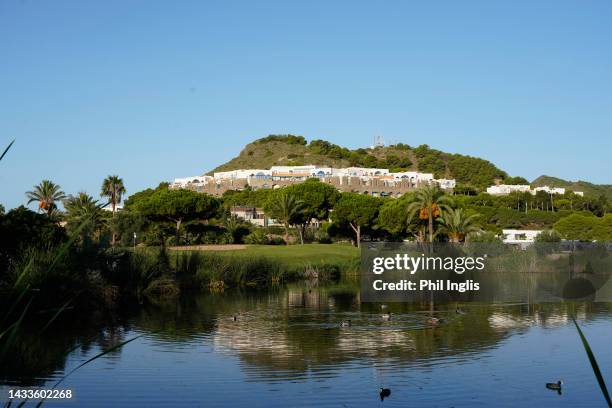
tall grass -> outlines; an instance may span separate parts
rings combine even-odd
[[[577,330],[581,340],[583,346],[588,357],[591,367],[598,382],[602,394],[606,401],[609,407],[612,407],[612,402],[604,379],[598,364],[595,356],[587,340],[575,319],[572,315],[572,320]]]
[[[178,255],[177,266],[177,276],[181,281],[194,283],[201,288],[221,289],[230,286],[243,286],[262,287],[274,282],[279,283],[288,276],[289,272],[285,270],[277,263],[265,258],[256,258],[250,259],[239,257],[232,257],[222,256],[212,253],[185,252]]]
[[[217,254],[213,252],[183,251],[173,256],[177,280],[182,286],[191,288],[220,290],[229,287],[266,287],[278,285],[285,282],[314,278],[321,280],[338,280],[341,274],[347,270],[356,270],[357,266],[343,260],[333,261],[295,263],[289,264],[281,262],[277,259],[265,256],[244,256],[240,255],[232,256]]]
[[[9,144],[5,149],[0,157],[0,161],[4,158],[7,153],[14,143],[16,141],[14,140],[9,143]]]

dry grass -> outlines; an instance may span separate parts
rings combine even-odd
[[[242,244],[229,244],[225,245],[205,245],[183,246],[177,246],[169,247],[168,250],[189,251],[224,251],[243,250],[247,248],[247,246]]]

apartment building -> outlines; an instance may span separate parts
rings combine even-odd
[[[218,196],[229,190],[241,190],[248,187],[255,189],[279,188],[303,182],[310,178],[317,178],[322,182],[335,186],[339,191],[348,192],[354,192],[382,197],[387,196],[398,197],[413,189],[428,185],[438,185],[445,190],[452,190],[455,186],[455,180],[449,179],[434,179],[433,174],[412,171],[406,172],[390,172],[389,169],[352,167],[342,168],[323,167],[311,165],[301,166],[273,166],[269,169],[244,169],[214,173],[213,176],[200,176],[175,179],[170,188],[186,188]]]

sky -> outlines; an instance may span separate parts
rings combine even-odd
[[[17,140],[0,165],[0,201],[7,209],[26,203],[25,192],[44,179],[54,180],[69,194],[85,191],[98,197],[103,178],[115,173],[124,179],[128,195],[176,177],[199,175],[236,156],[246,143],[269,134],[292,133],[353,148],[370,146],[378,134],[388,143],[427,144],[440,150],[483,157],[511,174],[533,179],[542,174],[601,183],[612,182],[612,1],[597,1],[339,1],[196,1],[108,0],[96,2],[70,1],[0,1],[0,147]]]

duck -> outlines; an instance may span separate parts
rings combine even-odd
[[[382,314],[381,317],[383,320],[387,320],[387,321],[391,319],[392,313],[384,313],[386,314]]]
[[[466,312],[457,307],[455,313],[459,315],[465,315],[466,313]]]
[[[340,327],[351,327],[352,324],[350,318],[349,320],[343,321],[340,323]]]
[[[380,388],[380,393],[379,393],[381,401],[384,401],[384,399],[389,397],[391,394],[391,390],[387,388]]]
[[[546,383],[546,388],[548,389],[558,391],[556,392],[561,393],[563,383],[564,382],[560,380],[555,383]]]
[[[238,319],[236,315],[233,315],[232,319],[234,320],[232,321],[237,321]]]
[[[431,317],[426,320],[426,324],[434,326],[444,322],[444,320],[440,318],[432,317]]]

